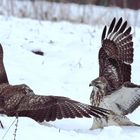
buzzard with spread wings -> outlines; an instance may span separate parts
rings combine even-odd
[[[131,27],[127,25],[127,21],[123,22],[122,18],[121,18],[117,21],[116,22],[116,18],[114,18],[111,23],[107,31],[107,26],[104,27],[102,34],[101,40],[102,46],[99,51],[99,77],[95,79],[91,82],[89,86],[93,86],[93,89],[91,93],[90,100],[91,104],[95,106],[102,107],[111,110],[115,115],[110,116],[108,122],[101,119],[98,119],[94,118],[94,121],[92,126],[91,129],[99,128],[110,125],[132,125],[140,126],[130,121],[125,115],[132,112],[139,106],[140,102],[140,86],[131,83],[131,65],[133,62],[133,51],[134,51],[131,31]]]

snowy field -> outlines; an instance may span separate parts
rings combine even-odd
[[[39,21],[28,19],[21,19],[10,17],[6,17],[0,16],[0,43],[2,44],[4,51],[4,62],[10,83],[13,84],[19,84],[24,83],[30,86],[36,94],[45,95],[55,95],[66,96],[85,103],[89,103],[89,97],[92,89],[88,86],[91,80],[98,76],[98,51],[100,47],[101,34],[103,26],[92,25],[92,26],[81,24],[74,24],[67,22],[59,22]],[[58,140],[104,140],[140,140],[140,128],[134,127],[121,127],[113,126],[107,127],[101,130],[100,129],[92,131],[89,130],[93,120],[84,118],[80,119],[70,119],[58,120],[54,122],[44,123],[40,124],[29,118],[19,118],[17,134],[16,140],[43,140],[47,139]],[[136,27],[134,39],[134,61],[132,69],[132,81],[137,84],[140,84],[139,71],[140,73],[140,28]],[[2,121],[5,128],[0,130],[0,139],[8,140],[12,140],[15,129],[15,123],[13,124],[8,132],[7,131],[10,126],[15,119],[14,117],[0,116],[0,120]],[[139,108],[129,115],[129,118],[133,121],[140,124],[140,108]],[[40,56],[31,52],[34,50],[40,50],[44,52],[44,56]]]

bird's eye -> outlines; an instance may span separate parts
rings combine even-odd
[[[99,88],[100,88],[100,84],[96,84],[96,87]]]

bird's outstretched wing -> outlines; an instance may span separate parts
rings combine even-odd
[[[107,109],[111,110],[120,115],[126,115],[133,112],[140,104],[140,86],[138,85],[134,85],[136,84],[130,83],[128,82],[119,89],[113,92],[113,94],[111,94],[103,98],[102,102],[100,103],[100,107],[105,107],[106,105]]]
[[[84,117],[88,117],[88,118],[93,116],[98,118],[105,117],[107,118],[107,115],[110,114],[110,111],[105,109],[92,106],[75,101],[65,97],[57,96],[43,96],[35,95],[32,89],[26,85],[25,84],[19,85],[15,85],[13,86],[8,83],[8,81],[5,69],[3,63],[3,50],[1,44],[0,47],[0,113],[5,114],[9,116],[23,116],[29,117],[37,121],[41,122],[45,120],[48,121],[53,121],[57,119],[68,118],[73,118],[77,117],[81,118]]]
[[[77,101],[69,99],[69,98],[58,96],[47,96],[31,95],[27,95],[23,98],[22,99],[17,96],[17,100],[21,99],[20,100],[20,101],[15,108],[11,110],[7,110],[5,109],[6,114],[9,116],[18,116],[29,117],[39,122],[45,121],[53,121],[57,119],[68,118],[73,118],[77,117],[80,118],[85,117],[89,118],[93,116],[100,118],[103,117],[107,118],[107,115],[111,112],[108,110],[96,107],[81,103]],[[17,102],[16,100],[16,96],[14,96],[14,101]],[[12,98],[11,101],[13,101]]]
[[[104,27],[101,40],[102,44],[102,46],[99,51],[99,76],[104,76],[107,80],[112,89],[111,90],[117,89],[119,87],[125,82],[131,80],[131,64],[133,61],[133,49],[132,34],[130,34],[131,30],[131,27],[127,27],[127,22],[126,20],[123,24],[122,22],[122,18],[119,19],[117,23],[115,17],[109,27],[108,32],[106,26]]]
[[[3,62],[3,49],[1,43],[0,46],[0,84],[5,83],[9,83],[8,80],[7,76]]]

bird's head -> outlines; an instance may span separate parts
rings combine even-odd
[[[90,96],[90,103],[93,105],[98,106],[100,102],[100,101],[105,94],[106,93],[107,81],[104,77],[99,77],[94,80],[90,82],[92,83],[90,83],[89,86],[93,86],[93,89]]]
[[[107,86],[107,82],[108,83],[106,79],[103,77],[99,77],[95,79],[91,81],[92,82],[88,85],[91,86],[98,88],[100,90],[105,90]]]
[[[26,84],[22,84],[20,85],[16,85],[19,86],[20,90],[21,88],[23,92],[27,95],[33,95],[34,93],[32,89],[27,85]]]

